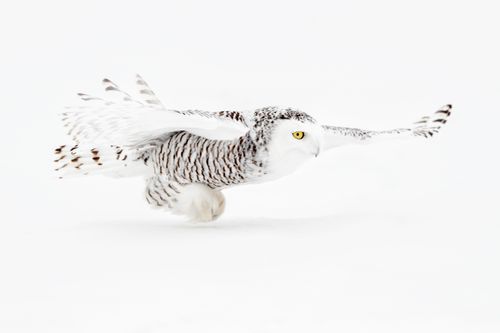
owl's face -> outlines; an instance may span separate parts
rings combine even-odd
[[[285,119],[277,122],[270,139],[269,144],[269,172],[278,177],[292,172],[305,162],[310,159],[317,156],[320,152],[322,143],[322,136],[323,132],[321,127],[313,122],[305,121],[300,121],[293,119]]]

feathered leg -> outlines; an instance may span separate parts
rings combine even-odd
[[[164,208],[176,214],[188,216],[192,221],[203,222],[207,222],[215,220],[224,212],[225,206],[225,199],[221,191],[212,189],[206,185],[198,183],[186,184],[181,184],[169,180],[165,175],[158,175],[148,178],[145,196],[148,203],[153,206]]]

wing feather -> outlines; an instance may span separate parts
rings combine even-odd
[[[115,83],[108,79],[103,80],[104,89],[113,99],[97,97],[82,93],[78,94],[84,105],[70,108],[64,113],[62,118],[65,126],[68,130],[67,134],[71,136],[75,142],[100,143],[107,143],[125,146],[130,146],[178,131],[187,131],[210,139],[223,140],[230,140],[244,135],[248,129],[242,117],[237,118],[224,116],[220,113],[216,113],[196,110],[185,111],[169,110],[163,107],[161,103],[142,77],[137,76],[136,81],[142,101],[135,99],[129,94],[118,87]]]
[[[159,99],[143,78],[138,74],[136,74],[136,82],[139,93],[144,102],[148,104],[162,108],[164,108],[160,100]]]
[[[376,131],[372,130],[366,130],[355,128],[322,125],[325,135],[325,148],[327,149],[348,144],[365,143],[376,141],[380,139],[390,139],[410,137],[421,137],[428,138],[438,133],[441,128],[446,122],[451,113],[452,105],[447,104],[429,116],[425,116],[418,120],[412,127],[400,128],[389,130]]]

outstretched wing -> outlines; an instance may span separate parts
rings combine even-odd
[[[327,149],[348,144],[367,143],[380,140],[397,138],[412,137],[421,137],[428,138],[438,133],[441,128],[446,122],[451,113],[452,105],[449,104],[444,106],[430,116],[423,117],[411,127],[388,130],[377,131],[357,129],[357,128],[340,127],[323,125],[322,127],[325,133],[324,148]]]
[[[194,110],[185,111],[169,110],[164,107],[154,93],[143,79],[137,74],[136,81],[140,98],[136,99],[128,93],[123,91],[109,79],[102,80],[107,97],[103,98],[91,96],[83,93],[78,94],[84,102],[82,106],[68,108],[67,112],[63,113],[63,121],[68,130],[67,134],[77,143],[103,143],[127,146],[133,146],[178,131],[185,131],[211,139],[220,140],[228,140],[243,136],[248,130],[244,118],[240,113],[232,112],[210,112]]]

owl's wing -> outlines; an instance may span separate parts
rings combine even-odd
[[[101,143],[111,143],[126,146],[131,146],[178,131],[185,131],[211,139],[224,140],[234,139],[245,134],[248,130],[243,116],[237,112],[210,112],[194,110],[184,111],[170,110],[165,108],[143,79],[137,74],[136,81],[140,98],[135,98],[123,91],[115,84],[107,79],[102,80],[106,94],[106,98],[95,97],[82,93],[78,94],[85,103],[77,107],[70,107],[62,116],[63,124],[68,130],[67,134],[77,143],[83,142],[96,144]]]
[[[348,144],[359,144],[368,143],[381,140],[414,137],[418,137],[429,138],[438,133],[441,128],[446,122],[451,113],[452,105],[449,104],[444,106],[430,116],[423,117],[411,126],[406,128],[400,128],[389,130],[376,131],[353,128],[323,125],[324,134],[324,148],[328,149]]]

